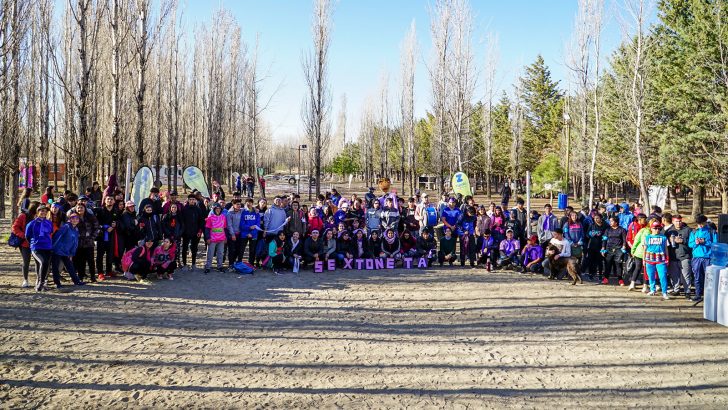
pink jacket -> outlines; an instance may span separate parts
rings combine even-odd
[[[176,249],[176,245],[172,244],[169,249],[165,250],[162,246],[158,246],[154,251],[152,259],[154,266],[160,266],[166,269],[175,258]]]

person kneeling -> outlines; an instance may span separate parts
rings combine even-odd
[[[431,266],[434,261],[437,257],[436,243],[430,232],[430,228],[426,226],[422,231],[419,237],[416,242],[416,252],[418,257],[422,257],[426,258],[428,267]]]
[[[154,241],[152,238],[147,238],[140,242],[139,246],[132,251],[131,258],[131,263],[127,271],[138,281],[145,281],[150,271],[151,267],[152,256]]]
[[[509,229],[506,232],[506,238],[502,240],[499,247],[500,255],[498,264],[500,268],[512,267],[515,271],[521,271],[519,254],[520,242],[514,238],[514,234],[513,230]]]
[[[455,250],[456,246],[456,239],[453,235],[453,230],[449,227],[444,227],[444,235],[440,241],[440,250],[438,253],[438,260],[441,267],[446,261],[452,266],[454,262],[457,258]]]
[[[532,235],[529,239],[527,245],[522,249],[521,255],[523,262],[524,271],[532,273],[543,273],[543,268],[542,264],[543,260],[543,250],[538,242],[538,238],[536,235]]]
[[[163,244],[154,250],[152,258],[153,264],[153,269],[156,270],[157,278],[161,280],[165,277],[169,280],[173,280],[173,274],[177,266],[175,259],[176,251],[176,247],[169,238],[165,238],[162,243]]]

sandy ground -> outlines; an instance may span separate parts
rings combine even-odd
[[[613,286],[569,286],[566,281],[550,282],[541,277],[456,268],[419,271],[346,272],[273,276],[269,271],[241,277],[235,274],[183,272],[173,281],[159,281],[146,286],[117,279],[81,288],[41,293],[19,288],[18,255],[3,247],[0,266],[0,408],[249,408],[253,407],[454,408],[520,407],[659,407],[726,408],[728,404],[728,329],[702,320],[702,311],[681,300],[663,301]]]

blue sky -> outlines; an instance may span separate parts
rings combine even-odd
[[[429,83],[426,66],[430,56],[430,1],[400,0],[337,0],[336,4],[329,65],[334,112],[332,118],[334,128],[343,93],[347,98],[347,139],[355,139],[366,96],[376,95],[384,70],[389,72],[391,97],[396,98],[399,71],[400,47],[411,21],[415,21],[420,52],[415,83],[416,116],[422,116],[431,104]],[[311,42],[310,28],[312,0],[231,0],[218,2],[199,0],[188,0],[185,12],[186,27],[192,27],[198,22],[208,21],[214,9],[222,5],[233,13],[241,27],[246,41],[253,44],[256,33],[260,34],[261,46],[260,65],[269,77],[263,85],[265,94],[275,93],[265,117],[270,124],[276,141],[281,142],[302,135],[300,108],[305,91],[300,59],[303,51],[309,49]],[[498,73],[500,87],[510,92],[511,86],[525,65],[532,63],[538,54],[542,54],[555,79],[560,80],[563,88],[567,88],[568,69],[564,65],[564,49],[571,36],[577,9],[577,0],[523,0],[517,1],[471,0],[475,20],[474,46],[478,67],[485,61],[486,39],[488,33],[498,35],[500,58]],[[605,57],[615,48],[621,37],[619,26],[611,16],[615,7],[607,0],[602,50]],[[482,87],[476,91],[476,99],[482,95]]]

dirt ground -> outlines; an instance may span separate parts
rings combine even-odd
[[[42,293],[20,288],[19,256],[2,247],[0,265],[0,408],[247,408],[256,407],[449,408],[556,407],[560,408],[655,407],[728,408],[728,329],[702,320],[702,311],[683,300],[664,301],[614,286],[593,285],[571,286],[565,281],[551,282],[539,276],[458,268],[385,271],[340,271],[333,273],[274,276],[266,271],[243,277],[230,273],[182,272],[172,281],[156,281],[147,286],[117,279],[79,288]]]

